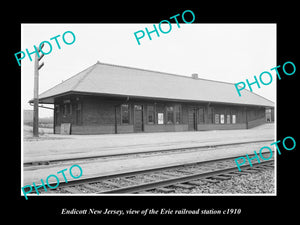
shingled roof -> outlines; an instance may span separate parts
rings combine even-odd
[[[157,99],[175,100],[182,101],[197,101],[239,104],[248,105],[254,105],[270,107],[274,107],[274,102],[247,90],[243,90],[241,98],[238,94],[233,83],[230,83],[190,77],[166,73],[135,68],[97,62],[97,63],[48,90],[39,95],[39,103],[53,103],[55,97],[70,93],[76,93],[87,94],[120,96],[139,97]]]

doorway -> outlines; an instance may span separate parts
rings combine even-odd
[[[197,131],[197,115],[198,109],[194,107],[190,107],[188,110],[188,130],[191,131]]]
[[[143,132],[143,106],[141,105],[134,105],[134,132]]]

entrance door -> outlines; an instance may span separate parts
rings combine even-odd
[[[143,130],[143,109],[142,105],[134,105],[134,132],[142,132]]]
[[[197,108],[191,107],[190,107],[188,111],[188,130],[191,131],[196,131],[197,129]]]

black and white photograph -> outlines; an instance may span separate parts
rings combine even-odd
[[[34,195],[132,195],[276,195],[276,165],[273,160],[276,155],[274,150],[276,119],[276,71],[272,68],[276,67],[276,24],[215,24],[171,23],[166,21],[158,25],[148,24],[22,24],[22,49],[26,49],[24,58],[20,60],[22,65],[23,151],[22,191],[26,199]],[[292,66],[287,64],[286,71],[291,72]],[[39,94],[33,97],[33,90]]]
[[[190,217],[199,222],[215,217],[220,218],[255,220],[260,216],[284,217],[295,213],[297,209],[288,204],[297,194],[294,181],[297,176],[297,152],[296,148],[297,114],[296,59],[294,51],[295,31],[292,16],[284,17],[278,12],[272,11],[272,18],[267,11],[259,10],[236,16],[224,10],[223,14],[205,14],[210,9],[203,7],[182,7],[171,5],[155,10],[124,7],[123,13],[111,8],[92,6],[87,11],[83,3],[82,14],[70,8],[66,12],[58,7],[53,12],[41,11],[16,15],[12,29],[7,60],[12,66],[12,83],[2,83],[9,88],[15,97],[9,99],[16,109],[10,110],[7,104],[5,120],[14,131],[5,132],[12,138],[9,153],[14,154],[4,160],[12,160],[16,170],[13,176],[16,193],[9,192],[16,209],[9,211],[29,219],[38,215],[46,220],[53,220],[57,216],[58,221],[91,217],[101,223],[106,219],[121,218],[137,219]]]

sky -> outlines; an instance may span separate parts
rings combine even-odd
[[[43,41],[49,41],[52,46],[52,52],[41,59],[40,63],[44,61],[44,65],[39,71],[39,94],[75,75],[98,61],[105,63],[114,64],[170,73],[186,76],[197,73],[200,78],[234,83],[250,81],[254,81],[254,75],[258,77],[264,71],[269,71],[273,76],[273,82],[268,86],[261,85],[260,89],[253,85],[253,92],[262,96],[274,102],[276,101],[276,78],[275,71],[269,70],[276,66],[276,24],[215,24],[211,23],[207,24],[196,23],[186,24],[179,20],[180,28],[173,22],[171,32],[164,34],[159,32],[159,38],[155,32],[151,34],[152,40],[148,38],[147,33],[138,46],[134,33],[142,29],[146,34],[145,28],[147,27],[149,31],[153,30],[153,24],[48,24],[21,24],[21,51],[34,52],[34,45],[38,46]],[[34,61],[30,61],[27,55],[21,62],[22,96],[21,101],[22,109],[33,109],[28,102],[33,97]],[[68,45],[63,42],[62,35],[67,31],[72,31],[76,38],[74,44]],[[53,111],[39,108],[39,117],[53,116]],[[49,40],[57,35],[61,35],[57,39],[60,45],[61,49],[57,47],[55,40]],[[66,34],[65,38],[67,42],[73,41],[71,35]],[[163,23],[162,30],[168,30],[168,25]],[[49,46],[45,43],[44,52],[49,51]]]

